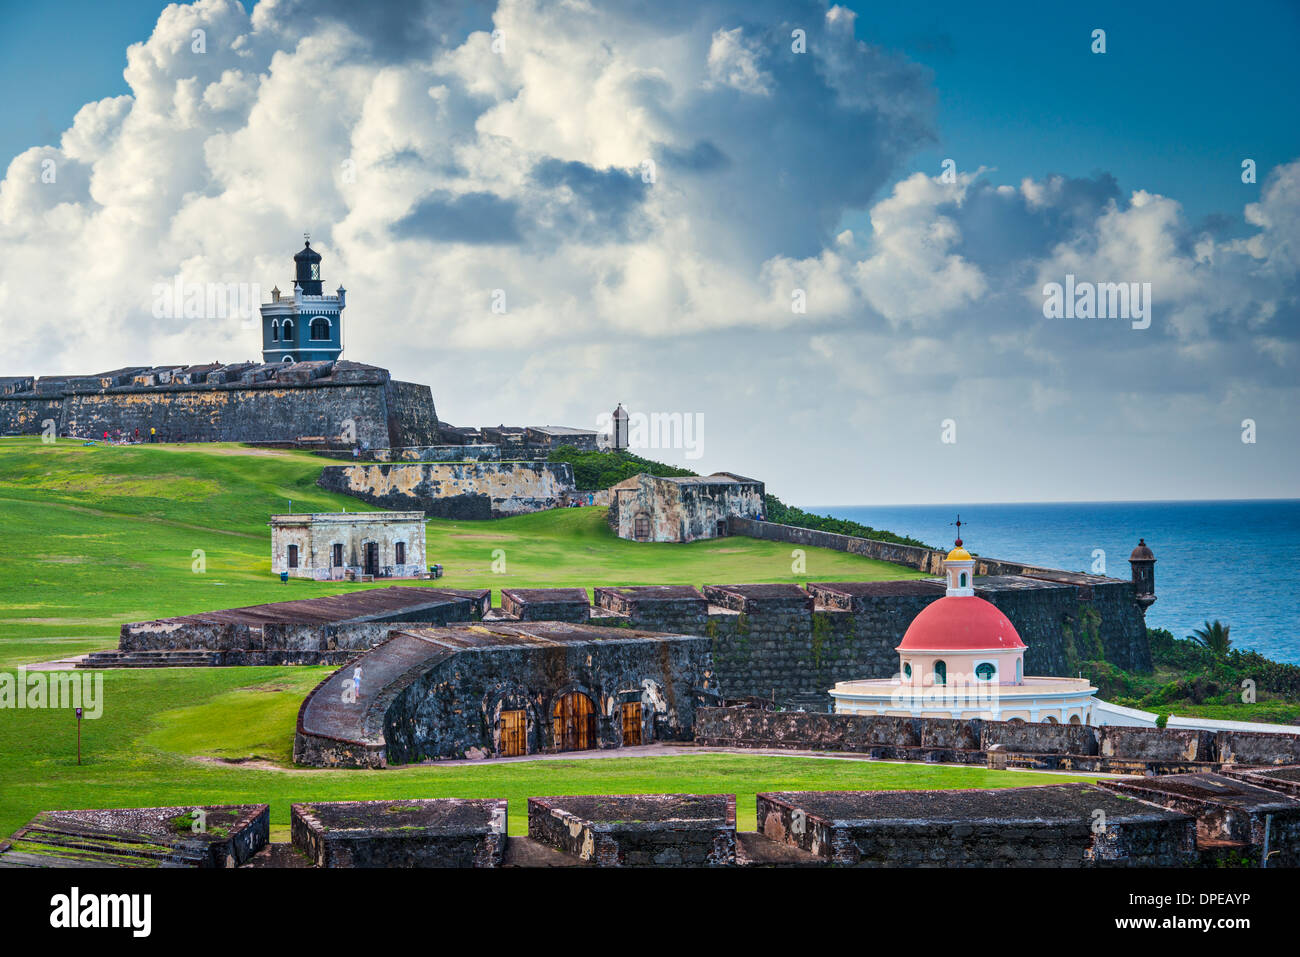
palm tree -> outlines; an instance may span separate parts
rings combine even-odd
[[[1211,652],[1215,657],[1222,658],[1227,656],[1231,643],[1229,634],[1230,626],[1216,620],[1212,623],[1207,620],[1202,628],[1195,629],[1192,635],[1187,636],[1187,639],[1201,646]]]

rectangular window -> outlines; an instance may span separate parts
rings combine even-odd
[[[403,565],[406,563],[405,550],[405,543],[399,541],[395,546],[395,564],[399,565]]]
[[[298,547],[295,543],[288,546],[288,567],[292,569],[299,567],[299,556]]]
[[[332,547],[332,567],[343,567],[343,548],[342,544],[334,544]]]

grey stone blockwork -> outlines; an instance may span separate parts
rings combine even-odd
[[[838,865],[874,867],[1181,867],[1196,861],[1196,823],[1189,815],[1123,800],[1090,785],[1070,784],[988,790],[766,793],[757,795],[757,830],[774,841],[793,845]],[[1094,827],[1098,810],[1105,815],[1106,827]]]
[[[944,594],[938,581],[889,582],[793,585],[706,586],[693,600],[680,590],[671,594],[655,588],[596,588],[596,605],[624,616],[634,628],[709,636],[716,672],[727,696],[774,698],[780,703],[829,704],[828,690],[838,681],[892,676],[898,669],[896,648],[917,613]],[[1018,577],[976,579],[976,592],[1006,612],[1027,644],[1026,669],[1036,675],[1071,675],[1078,661],[1104,653],[1107,660],[1125,669],[1140,670],[1150,662],[1142,609],[1132,598],[1132,583],[1113,580],[1087,586]]]
[[[379,801],[321,802],[291,805],[291,840],[319,868],[375,867],[394,868],[430,867],[473,868],[493,868],[501,866],[505,845],[507,801],[503,800],[450,798]]]
[[[735,795],[662,794],[656,795],[533,797],[528,800],[529,838],[598,866],[730,866],[736,863]]]
[[[373,505],[397,511],[419,509],[432,518],[487,519],[521,514],[561,506],[576,490],[571,467],[568,463],[476,461],[453,463],[383,463],[325,467],[317,483],[323,489],[352,496]]]
[[[144,442],[156,428],[159,441],[238,442],[294,442],[307,437],[348,445],[387,447],[433,444],[438,440],[438,422],[429,386],[394,381],[385,369],[348,361],[332,363],[302,363],[289,367],[253,365],[203,367],[202,371],[168,370],[165,374],[132,369],[85,377],[42,378],[25,390],[0,393],[0,434],[41,434],[48,419],[59,436],[101,437],[104,432],[134,435],[136,429]]]
[[[444,758],[462,758],[477,751],[485,756],[501,752],[501,711],[522,710],[526,716],[526,753],[557,750],[552,717],[557,699],[570,692],[581,692],[595,704],[595,745],[600,748],[617,748],[624,743],[618,706],[626,702],[642,702],[643,741],[691,740],[698,706],[716,701],[707,644],[699,638],[665,636],[643,637],[636,632],[611,634],[609,639],[600,639],[598,627],[590,640],[546,646],[504,646],[461,649],[444,660],[418,667],[419,675],[403,685],[384,707],[382,730],[390,765]]]

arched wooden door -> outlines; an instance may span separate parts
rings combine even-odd
[[[594,748],[597,742],[595,708],[590,698],[581,692],[571,692],[561,697],[556,703],[553,710],[553,735],[555,748],[561,751],[582,750]]]

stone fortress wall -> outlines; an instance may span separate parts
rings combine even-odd
[[[474,461],[442,462],[434,461],[379,463],[327,466],[316,483],[325,490],[346,494],[373,505],[397,511],[421,510],[431,517],[461,519],[489,519],[522,514],[564,506],[577,493],[571,465],[544,461],[499,461],[487,459]]]
[[[764,710],[744,706],[699,708],[695,717],[695,743],[704,746],[774,750],[808,750],[862,754],[876,759],[1101,773],[1173,774],[1217,771],[1226,766],[1279,766],[1300,763],[1300,735],[1240,730],[1219,731],[1052,724],[1036,722],[933,718]]]
[[[601,622],[610,623],[609,611],[625,617],[631,627],[688,634],[704,634],[712,639],[715,669],[728,698],[755,697],[818,708],[829,703],[828,689],[841,680],[891,677],[899,669],[896,648],[916,614],[945,593],[940,580],[872,582],[704,586],[702,593],[686,587],[668,592],[655,586],[594,589]],[[1142,609],[1134,600],[1132,582],[1108,579],[1082,583],[992,575],[975,581],[976,594],[998,606],[1013,622],[1028,646],[1025,669],[1031,674],[1073,676],[1079,661],[1100,656],[1125,670],[1150,670],[1150,655]]]
[[[577,597],[558,604],[553,589],[507,589],[501,609],[487,609],[487,591],[479,590],[460,618],[441,615],[427,619],[438,623],[486,617],[506,621],[565,621],[708,638],[719,684],[728,698],[760,697],[780,704],[824,709],[830,702],[828,691],[838,681],[891,677],[899,667],[896,649],[911,621],[924,607],[945,593],[939,580],[748,585],[595,587],[593,606],[582,589],[570,589]],[[1035,674],[1069,676],[1080,659],[1104,652],[1107,660],[1126,670],[1150,669],[1141,605],[1133,600],[1133,583],[1106,578],[1086,585],[1010,576],[976,578],[976,593],[1004,610],[1028,645],[1026,669]],[[214,648],[210,614],[177,619],[164,630],[149,622],[123,626],[120,651],[199,649],[222,651],[229,664],[243,661],[239,636],[227,636]],[[331,624],[332,643],[311,646],[316,651],[361,650],[386,636],[384,628],[374,619],[362,625]],[[269,626],[252,649],[259,653],[294,651],[293,662],[314,663],[301,641],[291,649],[274,646]],[[364,637],[343,637],[354,628],[362,628]],[[360,601],[356,593],[336,600]],[[333,654],[319,661],[339,661]],[[416,615],[401,620],[424,621]]]
[[[129,368],[83,377],[17,377],[0,381],[0,434],[37,434],[97,438],[105,433],[132,436],[138,428],[142,441],[148,441],[151,429],[156,429],[158,441],[315,443],[382,447],[427,445],[438,441],[438,422],[430,387],[393,380],[387,370],[355,362],[314,362]]]

